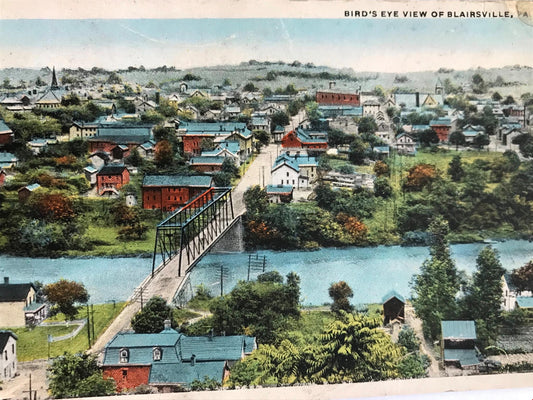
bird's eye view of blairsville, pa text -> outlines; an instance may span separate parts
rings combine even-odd
[[[126,0],[119,2],[68,0],[0,0],[0,389],[0,400],[92,399],[116,396],[125,400],[348,400],[533,399],[533,1],[339,0]]]

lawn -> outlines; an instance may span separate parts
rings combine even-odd
[[[38,359],[44,359],[48,357],[48,343],[47,338],[50,334],[52,337],[61,336],[71,332],[78,326],[71,325],[69,326],[39,326],[32,328],[16,328],[10,329],[18,336],[17,347],[17,353],[18,361],[28,361]],[[88,343],[87,325],[75,337],[62,341],[50,343],[50,357],[55,357],[61,355],[65,352],[75,353],[84,351],[89,348]],[[97,338],[120,312],[125,304],[122,302],[114,304],[102,304],[93,306],[94,314],[94,331]],[[76,319],[86,318],[87,314],[86,307],[80,310]],[[46,321],[63,321],[65,316],[59,315]]]

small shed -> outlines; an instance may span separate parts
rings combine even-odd
[[[280,184],[276,185],[266,185],[266,193],[268,197],[270,203],[290,203],[293,198],[293,189],[292,185],[283,185]]]
[[[443,359],[445,364],[455,365],[461,368],[465,367],[470,368],[477,366],[479,363],[475,346],[475,342],[477,338],[475,322],[470,320],[463,321],[451,320],[451,321],[441,321],[442,341],[441,346]]]
[[[18,192],[18,197],[20,202],[24,202],[29,198],[31,194],[41,187],[39,184],[35,183],[24,187],[19,189]]]
[[[397,291],[392,290],[385,295],[382,300],[383,305],[384,321],[385,325],[391,322],[391,321],[396,320],[403,322],[405,318],[405,298],[396,292]]]

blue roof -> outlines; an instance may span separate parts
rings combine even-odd
[[[517,296],[516,301],[519,307],[522,308],[533,308],[533,297],[531,297]]]
[[[212,182],[212,177],[205,175],[145,175],[143,181],[142,186],[165,186],[188,187],[210,187]]]
[[[452,320],[448,321],[441,321],[442,335],[443,339],[475,339],[477,338],[475,325],[475,321],[465,321]]]
[[[394,290],[390,290],[382,299],[382,303],[385,303],[394,297],[395,297],[404,303],[406,302],[405,298]]]
[[[274,163],[272,170],[276,169],[281,165],[285,164],[299,172],[300,166],[307,165],[318,166],[318,162],[315,157],[303,156],[293,156],[283,153],[277,157]]]
[[[0,120],[0,132],[4,133],[7,132],[12,132],[12,130],[7,126],[3,120]]]
[[[244,336],[215,336],[211,337],[203,336],[199,336],[189,337],[183,336],[180,342],[180,353],[183,360],[190,360],[194,354],[197,361],[237,360],[239,360],[243,357],[244,349]]]
[[[0,163],[9,163],[18,161],[18,159],[14,154],[7,152],[0,152]]]
[[[103,137],[112,136],[114,137],[119,136],[132,136],[144,138],[147,140],[151,138],[151,127],[142,127],[134,125],[129,126],[100,126],[98,129],[98,136]]]
[[[209,133],[216,135],[225,135],[233,133],[235,131],[246,131],[252,134],[247,128],[245,123],[237,122],[211,122],[213,123],[205,122],[182,122],[179,127],[181,129],[186,129],[186,134],[190,134]]]
[[[435,125],[451,125],[451,119],[449,118],[438,118],[430,121],[430,126]]]
[[[412,125],[411,131],[422,131],[430,129],[430,126],[428,125]]]
[[[213,164],[220,165],[224,162],[225,158],[226,157],[218,156],[200,156],[196,157],[192,157],[190,160],[190,165],[199,164]]]
[[[267,194],[279,194],[292,193],[293,189],[293,185],[268,185],[267,184],[266,189]]]
[[[462,367],[463,366],[476,365],[480,363],[476,353],[475,349],[444,349],[444,361],[459,361]]]
[[[299,127],[294,131],[299,139],[303,142],[308,143],[327,143],[327,139],[323,138],[319,138],[313,137],[306,131],[303,128]]]
[[[202,362],[173,364],[155,363],[151,367],[149,379],[149,383],[153,384],[162,383],[177,383],[188,386],[195,380],[203,380],[205,376],[215,380],[220,383],[222,382],[224,371],[225,361],[216,361],[214,362]]]
[[[215,149],[208,151],[204,151],[203,150],[202,155],[217,155],[224,149],[228,150],[231,153],[237,155],[240,150],[240,146],[239,142],[235,141],[223,141],[219,143]]]
[[[28,191],[33,191],[39,188],[40,186],[41,188],[40,184],[36,183],[32,184],[31,184],[25,187],[25,189],[30,190]]]

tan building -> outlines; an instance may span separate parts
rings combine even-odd
[[[4,277],[4,283],[0,284],[0,327],[20,327],[24,326],[28,323],[35,323],[40,321],[45,318],[46,312],[46,304],[36,302],[36,291],[35,287],[32,283],[12,284],[9,283],[9,277]]]

